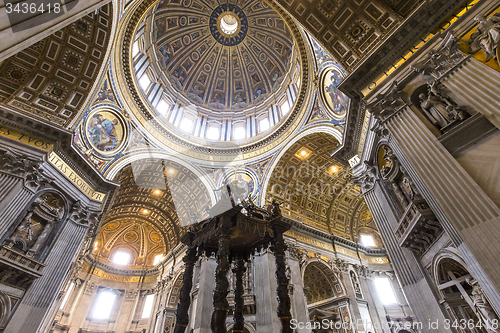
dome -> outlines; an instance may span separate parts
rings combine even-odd
[[[187,135],[217,141],[247,140],[262,133],[268,133],[289,116],[300,88],[300,76],[301,68],[298,53],[289,27],[277,12],[262,1],[254,0],[220,4],[215,1],[173,0],[159,2],[149,11],[136,31],[132,48],[132,59],[137,89],[143,96],[154,116],[169,129],[180,130],[181,137]]]
[[[197,2],[185,1],[176,6],[175,1],[158,7],[154,15],[153,43],[156,54],[155,60],[164,75],[160,75],[166,85],[181,93],[194,104],[213,110],[243,110],[262,103],[274,92],[279,91],[284,78],[290,72],[293,42],[289,31],[280,16],[260,1],[252,0],[243,5],[223,4],[214,3],[210,6],[192,6]],[[187,3],[192,5],[186,8]]]

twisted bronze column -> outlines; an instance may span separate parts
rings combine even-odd
[[[218,232],[218,251],[216,256],[217,262],[216,275],[215,273],[216,283],[213,295],[213,299],[214,311],[211,320],[211,329],[213,333],[225,333],[227,332],[225,323],[229,309],[229,305],[227,299],[227,295],[229,291],[229,283],[227,277],[229,266],[229,241],[231,232],[230,227],[230,221],[226,221],[223,215],[220,218],[220,224]]]
[[[276,236],[272,243],[272,250],[275,257],[277,288],[278,309],[277,313],[282,325],[281,333],[292,333],[292,330],[290,326],[291,316],[290,310],[291,306],[291,301],[288,292],[288,284],[289,282],[286,273],[285,253],[286,247],[284,241],[282,232],[275,231]]]
[[[244,301],[243,296],[244,292],[243,283],[243,275],[246,270],[245,263],[242,256],[236,256],[235,268],[233,269],[233,273],[235,273],[236,280],[235,293],[235,301],[233,321],[234,321],[233,332],[236,333],[243,332],[244,324],[244,318],[243,313]]]
[[[188,313],[189,308],[191,300],[190,297],[190,293],[192,288],[193,274],[194,266],[198,258],[197,253],[196,247],[190,247],[187,252],[183,259],[185,263],[185,269],[183,277],[182,285],[179,296],[179,301],[176,312],[176,323],[174,333],[184,333],[187,326],[189,322]]]

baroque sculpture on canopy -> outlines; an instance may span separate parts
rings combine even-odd
[[[243,332],[244,324],[243,309],[244,305],[243,292],[243,274],[246,269],[244,263],[249,261],[250,255],[259,250],[270,247],[275,256],[278,306],[277,313],[281,323],[281,333],[292,333],[290,325],[291,315],[291,301],[288,292],[288,285],[289,281],[286,271],[285,252],[287,248],[282,235],[292,226],[281,217],[280,204],[275,200],[265,209],[255,206],[250,199],[241,205],[236,205],[228,184],[222,198],[212,209],[210,215],[214,216],[190,227],[188,232],[183,236],[182,242],[189,247],[183,260],[185,264],[185,269],[182,286],[180,292],[180,301],[177,307],[175,333],[184,333],[189,323],[188,313],[190,302],[194,266],[199,256],[216,254],[217,267],[215,275],[215,289],[213,295],[214,310],[211,320],[211,329],[213,333],[226,333],[226,318],[230,309],[227,297],[229,290],[228,272],[230,268],[230,263],[235,262],[234,270],[236,281],[233,332]],[[220,212],[216,217],[213,212]],[[245,208],[246,213],[241,212]]]

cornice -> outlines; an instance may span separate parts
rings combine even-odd
[[[371,249],[346,239],[333,234],[330,234],[326,232],[303,223],[297,220],[287,217],[283,216],[282,218],[288,221],[292,226],[291,230],[294,230],[308,234],[322,240],[333,242],[354,251],[359,251],[364,254],[369,255],[387,255],[386,250],[382,249]]]

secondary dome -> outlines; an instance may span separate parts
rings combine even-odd
[[[228,3],[219,6],[218,2],[172,1],[159,4],[153,15],[154,29],[152,40],[158,65],[164,75],[160,75],[167,87],[172,87],[175,92],[180,93],[194,104],[212,110],[240,110],[260,104],[274,93],[279,92],[285,78],[290,74],[293,40],[287,27],[281,17],[261,1],[254,0],[236,4]]]

